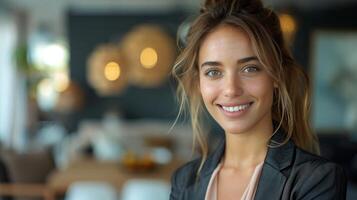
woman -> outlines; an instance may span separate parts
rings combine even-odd
[[[308,78],[294,60],[284,43],[278,17],[272,10],[265,8],[259,0],[212,0],[206,2],[200,14],[191,26],[187,39],[187,45],[179,57],[173,71],[179,83],[178,92],[181,101],[180,112],[188,103],[194,135],[194,139],[200,146],[202,157],[188,163],[176,171],[172,178],[172,188],[170,199],[207,200],[254,199],[258,200],[293,199],[345,199],[346,189],[346,179],[341,167],[318,156],[319,150],[316,137],[311,131],[308,123],[309,105],[309,91]],[[225,131],[225,140],[208,156],[208,148],[201,130],[200,120],[203,104],[209,113]]]

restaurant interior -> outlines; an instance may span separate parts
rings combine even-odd
[[[198,155],[194,147],[189,117],[184,114],[178,117],[179,105],[176,96],[177,83],[169,73],[179,52],[186,44],[187,32],[202,3],[198,0],[7,0],[0,0],[0,200],[162,200],[169,199],[171,175],[177,168]],[[298,62],[311,78],[312,94],[311,124],[320,141],[321,155],[343,166],[348,178],[347,199],[357,199],[357,89],[357,0],[262,0],[266,4],[278,12],[284,37]],[[223,136],[223,131],[207,113],[204,122],[209,144],[212,149]]]

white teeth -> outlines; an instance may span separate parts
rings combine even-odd
[[[241,111],[249,107],[250,105],[250,103],[246,104],[237,106],[231,107],[222,106],[222,108],[226,111],[230,112],[234,112]]]

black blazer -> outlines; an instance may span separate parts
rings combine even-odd
[[[254,200],[344,200],[346,197],[346,184],[347,180],[343,170],[340,166],[325,159],[307,152],[299,148],[290,140],[285,144],[279,147],[270,147],[264,162],[262,171]],[[207,159],[197,180],[195,175],[200,163],[200,158],[188,163],[176,170],[172,177],[170,200],[204,200],[209,181],[214,170],[220,161],[225,149],[225,139],[218,147]],[[284,132],[280,130],[273,136],[272,141],[282,142],[285,136]]]

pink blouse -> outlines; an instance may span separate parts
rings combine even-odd
[[[255,195],[260,176],[264,162],[262,162],[256,166],[252,176],[241,198],[241,200],[253,200]],[[208,185],[205,197],[205,200],[217,200],[217,187],[218,189],[217,180],[217,175],[222,166],[220,162],[219,164],[213,172]]]

